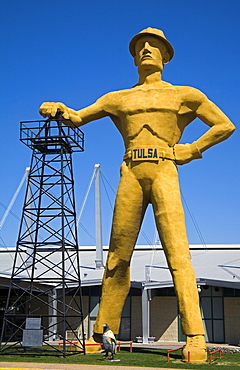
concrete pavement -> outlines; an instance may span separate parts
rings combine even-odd
[[[166,370],[166,368],[146,367],[119,366],[111,365],[99,365],[77,364],[67,364],[33,363],[22,363],[4,362],[0,362],[0,370],[21,370],[25,369],[40,370],[107,370],[105,369],[114,370],[157,370],[155,369],[162,370]],[[173,369],[176,370],[185,370],[183,369]]]

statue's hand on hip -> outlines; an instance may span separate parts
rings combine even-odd
[[[184,144],[176,144],[173,148],[175,160],[176,164],[180,165],[188,163],[193,160],[196,159],[202,158],[202,155],[198,148],[196,141],[191,144],[188,143]]]

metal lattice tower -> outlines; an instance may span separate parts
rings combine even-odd
[[[85,353],[81,287],[74,190],[72,159],[72,153],[76,151],[83,151],[84,138],[81,129],[64,125],[60,118],[40,121],[31,121],[21,122],[20,133],[20,140],[33,150],[21,222],[5,312],[1,337],[1,353],[15,353],[21,351],[35,353],[47,348],[61,355],[76,353],[76,344]],[[62,345],[59,349],[56,341],[61,341]]]

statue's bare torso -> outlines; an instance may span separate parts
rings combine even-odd
[[[175,86],[162,81],[154,86],[136,86],[129,89],[108,93],[98,100],[102,105],[105,112],[110,116],[123,137],[126,149],[130,149],[133,147],[144,145],[167,146],[174,146],[180,139],[184,129],[196,116],[195,110],[198,104],[196,102],[196,95],[205,96],[199,91],[191,87]]]

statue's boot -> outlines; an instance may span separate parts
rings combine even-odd
[[[202,363],[206,362],[207,358],[207,354],[206,345],[205,339],[203,335],[195,335],[193,336],[187,336],[187,339],[186,344],[183,348],[182,355],[182,361],[187,362],[188,362],[188,351],[190,354],[190,363]]]
[[[90,337],[89,339],[85,341],[85,349],[87,354],[96,353],[102,353],[103,351],[103,349],[100,343],[102,342],[100,341],[95,341],[93,337]],[[77,348],[79,347],[76,347],[79,352],[81,350]],[[100,336],[99,334],[99,338],[100,340]]]

